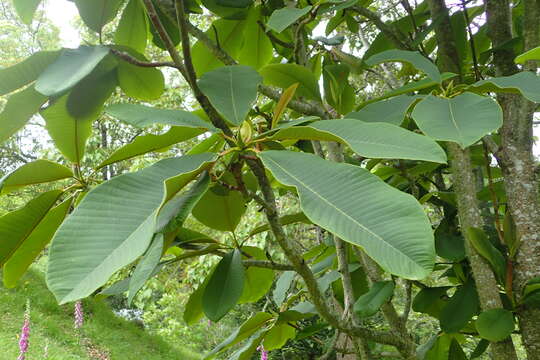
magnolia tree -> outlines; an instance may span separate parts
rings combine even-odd
[[[68,186],[44,193],[0,219],[0,258],[5,286],[12,287],[51,240],[46,284],[61,304],[96,294],[121,268],[136,265],[130,276],[102,292],[127,291],[131,300],[147,280],[169,264],[194,257],[217,256],[220,261],[189,299],[184,316],[189,324],[206,317],[217,322],[238,303],[255,302],[271,291],[276,311],[257,312],[208,355],[208,359],[242,342],[231,359],[249,359],[261,345],[267,352],[282,347],[290,338],[311,336],[328,327],[336,332],[325,359],[334,351],[352,351],[359,360],[389,355],[406,359],[462,359],[479,357],[489,347],[493,359],[518,359],[513,341],[520,337],[529,360],[540,360],[540,206],[532,144],[533,115],[540,98],[540,79],[536,73],[540,28],[540,4],[535,0],[496,0],[452,2],[428,0],[413,6],[407,0],[390,4],[401,18],[378,14],[386,4],[365,0],[282,1],[278,0],[73,0],[85,25],[101,36],[103,26],[119,17],[112,41],[49,52],[37,52],[19,64],[0,70],[0,95],[11,93],[0,117],[0,141],[10,138],[37,112],[45,119],[46,129],[69,166],[42,160],[30,162],[2,178],[1,193],[9,193],[28,185],[66,179]],[[192,139],[201,141],[182,156],[165,159],[139,171],[120,175],[100,184],[80,166],[93,123],[103,113],[140,129],[159,124],[171,127],[161,135],[139,135],[94,168],[95,173],[106,166]],[[280,262],[233,234],[250,201],[263,210],[268,223],[251,233],[269,231],[272,243],[283,253]],[[191,111],[147,106],[164,92],[164,67],[180,72],[201,109]],[[427,343],[419,344],[407,320],[412,311],[436,318],[441,327]],[[306,250],[304,239],[289,236],[283,227],[296,222],[311,223],[320,241]],[[185,227],[188,215],[225,234],[219,240]],[[118,86],[126,95],[148,104],[104,104]],[[302,213],[281,214],[279,197],[298,197]],[[39,1],[13,1],[22,19],[29,22]],[[150,62],[144,53],[149,41],[164,50],[169,60]],[[380,312],[387,322],[374,328],[365,319]],[[211,24],[205,31],[194,25],[210,14]],[[302,328],[304,318],[319,317],[314,327]],[[364,74],[375,74],[384,80],[366,84]],[[463,350],[468,342],[478,345],[468,356]],[[372,88],[377,96],[366,97],[361,89]],[[440,279],[425,281],[435,270]],[[342,338],[355,345],[344,350]]]

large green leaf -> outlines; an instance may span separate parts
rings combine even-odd
[[[400,125],[403,121],[407,112],[413,103],[422,97],[418,96],[399,95],[399,96],[369,104],[355,112],[352,112],[346,115],[346,118],[352,118],[361,120],[367,122],[380,122],[389,123],[395,125]]]
[[[314,122],[305,126],[296,126],[280,130],[270,138],[274,140],[289,139],[303,139],[329,141],[336,141],[347,145],[358,154],[368,158],[380,158],[421,160],[442,163],[446,163],[446,155],[444,151],[436,142],[429,138],[412,132],[391,124],[381,123],[367,123],[352,119],[341,119],[337,120],[326,120]]]
[[[118,65],[118,80],[120,86],[126,95],[141,100],[146,101],[158,99],[163,93],[165,88],[164,77],[161,71],[156,68],[147,68],[134,65],[121,60]]]
[[[490,79],[478,81],[467,88],[470,91],[483,93],[490,92],[515,93],[520,93],[529,100],[535,102],[540,102],[540,77],[529,71],[523,71],[510,76],[492,78]]]
[[[128,297],[128,305],[131,305],[133,299],[137,293],[142,287],[144,284],[150,277],[158,265],[163,252],[164,242],[164,238],[163,234],[157,234],[148,248],[146,252],[137,265],[130,279]]]
[[[165,180],[182,175],[184,185],[211,164],[214,154],[202,154],[162,160],[151,166],[137,172],[121,175],[92,189],[57,231],[51,247],[47,277],[47,284],[60,303],[64,303],[82,298],[89,295],[99,287],[103,285],[113,273],[138,258],[147,248],[151,240],[155,226],[157,212],[165,198],[166,190],[163,184]],[[73,266],[74,261],[78,266]]]
[[[5,287],[15,287],[16,283],[23,275],[33,262],[40,254],[52,238],[54,234],[66,216],[73,200],[70,198],[48,212],[35,227],[31,229],[27,237],[4,265],[3,270],[3,279]],[[54,192],[51,196],[53,198]]]
[[[490,341],[495,342],[501,341],[511,335],[515,327],[513,315],[510,311],[500,308],[498,309],[492,309],[481,313],[475,323],[477,331],[481,337]]]
[[[274,11],[269,18],[267,23],[267,27],[279,33],[281,32],[294,23],[303,16],[307,14],[312,8],[312,6],[307,6],[301,9],[292,7],[285,7]]]
[[[505,284],[506,272],[506,260],[502,253],[491,243],[488,237],[482,229],[471,227],[465,230],[469,236],[470,242],[477,252],[488,261],[501,284]]]
[[[222,342],[215,347],[211,352],[206,355],[205,359],[207,359],[232,346],[233,346],[246,339],[256,332],[269,322],[268,321],[273,318],[269,313],[263,312],[258,312],[247,320],[241,325],[228,337]]]
[[[393,281],[381,281],[373,284],[369,291],[365,294],[361,296],[357,300],[354,305],[354,311],[361,317],[368,317],[373,315],[377,313],[381,306],[390,300],[394,293],[394,285]]]
[[[256,302],[264,296],[269,291],[273,284],[274,276],[274,271],[271,269],[256,267],[249,267],[245,272],[245,279],[243,291],[238,303],[252,303]],[[256,247],[245,246],[241,248],[243,253],[249,255],[251,259],[258,260],[266,260],[265,252],[261,249]]]
[[[246,210],[245,202],[243,197],[239,191],[232,191],[220,185],[216,185],[208,190],[199,201],[192,211],[194,217],[203,224],[211,228],[222,231],[234,231],[239,223]]]
[[[108,100],[115,90],[118,82],[117,79],[116,69],[117,63],[115,59],[111,57],[107,57],[87,76],[74,86],[69,93],[67,103],[67,109],[71,116],[77,118],[81,118],[101,113],[104,103]]]
[[[485,135],[498,129],[502,124],[502,110],[496,101],[491,98],[478,95],[471,93],[464,93],[453,98],[442,98],[429,95],[417,104],[411,115],[420,129],[427,135],[437,140],[444,140],[458,143],[463,148],[468,147],[478,141]]]
[[[523,64],[528,61],[540,60],[540,47],[537,47],[525,52],[521,54],[515,58],[515,62],[519,64]]]
[[[179,110],[162,109],[138,104],[114,104],[106,107],[105,112],[109,115],[135,127],[142,128],[157,124],[165,125],[189,127],[204,129],[211,129],[215,128],[210,123],[206,122],[197,116],[190,112]]]
[[[284,271],[278,279],[275,288],[273,292],[272,297],[275,303],[280,307],[287,295],[287,293],[290,288],[296,274],[294,271]]]
[[[217,42],[216,36],[218,37],[221,48],[234,58],[238,56],[244,40],[244,30],[246,21],[228,20],[220,19],[213,22],[209,30],[206,31],[206,34],[212,41]],[[206,72],[225,65],[201,42],[199,41],[193,45],[192,54],[193,62],[197,75],[200,76]]]
[[[92,123],[99,116],[100,108],[98,113],[91,114],[82,118],[73,117],[69,112],[67,108],[68,94],[59,99],[53,104],[40,112],[41,116],[45,119],[47,131],[52,138],[60,152],[69,160],[74,163],[80,163],[84,156],[86,143],[92,132]]]
[[[252,4],[254,0],[201,0],[201,3],[209,10],[218,16],[224,19],[237,20],[241,20],[246,18],[247,14],[247,7]]]
[[[183,319],[187,325],[193,325],[197,323],[203,316],[202,302],[202,298],[208,279],[206,278],[205,282],[199,285],[199,286],[196,290],[192,292],[185,306],[183,315]]]
[[[266,334],[263,341],[263,346],[266,351],[269,351],[283,347],[287,342],[289,340],[294,338],[296,334],[296,329],[287,323],[276,323]]]
[[[201,91],[207,96],[214,107],[232,124],[239,126],[244,120],[256,99],[258,85],[262,82],[262,78],[252,67],[240,65],[222,67],[205,73],[198,82]]]
[[[4,176],[0,181],[0,193],[3,194],[7,193],[28,185],[37,184],[54,181],[67,178],[73,176],[73,172],[70,169],[63,165],[46,160],[37,160],[26,164],[11,172]]]
[[[59,190],[53,190],[42,194],[29,202],[23,207],[15,211],[8,213],[0,218],[0,266],[3,266],[9,259],[29,237],[35,229],[46,216],[49,211],[54,205],[59,197],[63,192]]]
[[[421,290],[414,298],[412,304],[412,308],[414,311],[428,314],[436,318],[438,318],[441,310],[446,303],[443,299],[447,297],[448,287],[426,287]]]
[[[40,74],[53,62],[54,62],[60,53],[59,51],[42,51],[35,53],[21,62],[9,67],[0,69],[0,95],[4,95],[22,87],[37,79]]]
[[[314,155],[287,151],[267,151],[259,154],[265,165],[281,184],[297,187],[303,211],[310,220],[335,234],[346,241],[364,248],[368,255],[389,272],[406,278],[419,279],[426,277],[432,270],[435,258],[434,241],[430,223],[421,205],[412,197],[386,184],[377,177],[366,170],[352,165],[329,162]]]
[[[317,100],[321,100],[318,82],[315,76],[308,68],[295,64],[270,64],[260,69],[260,73],[263,77],[265,84],[277,86],[286,89],[292,85],[298,83],[300,84],[296,91],[296,95],[305,97],[309,99]]]
[[[100,32],[104,25],[113,20],[120,7],[124,0],[95,0],[91,1],[83,0],[74,0],[79,12],[80,17],[89,28],[97,32]]]
[[[13,0],[13,4],[18,15],[24,24],[29,25],[32,23],[32,19],[34,14],[42,0]]]
[[[479,310],[479,300],[473,280],[468,280],[464,285],[460,286],[446,305],[441,311],[439,318],[441,329],[447,333],[456,333],[464,327]]]
[[[0,114],[0,143],[9,138],[24,126],[34,114],[38,112],[43,104],[47,101],[47,97],[35,91],[33,86],[29,86],[29,87],[10,96],[3,110]]]
[[[216,267],[207,284],[202,299],[203,311],[210,320],[214,321],[218,321],[234,307],[242,294],[244,283],[244,268],[242,262],[242,255],[240,251],[236,249],[223,257]]]
[[[115,44],[129,46],[140,53],[144,53],[147,44],[148,32],[148,28],[149,24],[145,9],[141,1],[142,0],[130,0],[123,12],[114,36]]]
[[[189,139],[197,136],[205,132],[206,130],[192,127],[174,126],[162,135],[154,135],[152,134],[137,136],[132,142],[125,145],[115,151],[107,158],[100,163],[97,168],[101,168],[107,165],[128,159],[154,151],[156,151]]]
[[[262,20],[262,16],[260,7],[256,7],[251,10],[246,21],[244,36],[245,40],[238,58],[240,64],[251,66],[257,70],[270,62],[273,56],[273,47],[271,42],[264,30],[259,24],[258,22]]]
[[[75,85],[94,70],[94,69],[109,53],[109,49],[104,46],[81,46],[76,49],[64,49],[56,60],[46,68],[37,79],[35,87],[38,92],[48,96],[55,96],[64,93]]]
[[[355,107],[355,92],[353,87],[349,83],[348,79],[350,70],[348,66],[343,64],[332,64],[328,65],[325,65],[323,69],[323,81],[325,98],[329,105],[333,107],[339,114],[345,114],[350,112]]]
[[[423,71],[430,79],[438,83],[442,82],[441,74],[435,64],[418,52],[414,51],[408,51],[395,49],[391,49],[372,56],[365,61],[369,66],[372,66],[383,62],[396,61],[409,63],[419,70]]]

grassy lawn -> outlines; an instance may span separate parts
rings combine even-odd
[[[16,289],[7,289],[0,285],[0,359],[16,359],[18,355],[18,338],[23,320],[26,301],[30,299],[31,309],[31,321],[28,360],[40,359],[61,360],[89,359],[112,360],[171,360],[175,359],[186,360],[200,359],[197,355],[187,350],[175,348],[159,337],[150,335],[137,325],[115,316],[109,307],[104,301],[88,299],[83,302],[85,321],[82,332],[85,339],[82,344],[73,327],[73,304],[58,306],[52,294],[47,290],[43,276],[38,270],[28,271]],[[48,343],[48,357],[44,358],[44,348]]]

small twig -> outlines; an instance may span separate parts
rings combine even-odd
[[[488,148],[485,142],[483,142],[483,153],[486,164],[486,169],[488,177],[488,186],[492,202],[494,214],[495,222],[495,227],[501,244],[504,244],[504,236],[502,232],[502,228],[499,217],[499,207],[498,203],[497,196],[494,189],[492,174],[491,170],[490,161],[488,153]]]
[[[125,61],[133,65],[141,67],[170,67],[178,69],[182,71],[184,70],[180,68],[173,62],[168,61],[160,62],[151,62],[141,61],[132,56],[125,52],[120,51],[115,49],[110,49],[111,53]]]

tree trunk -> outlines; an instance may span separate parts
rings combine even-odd
[[[466,253],[471,266],[473,275],[479,296],[481,307],[484,311],[503,307],[494,273],[486,262],[477,252],[471,244],[467,230],[469,227],[482,228],[483,222],[476,194],[476,182],[474,173],[472,169],[469,151],[461,149],[456,143],[447,143],[451,159],[451,165],[454,182],[454,190],[457,200],[458,215],[462,233],[465,238]],[[432,19],[438,19],[435,28],[437,40],[440,66],[443,71],[449,71],[461,74],[457,49],[455,43],[448,10],[444,0],[428,0]],[[491,343],[491,350],[492,358],[496,360],[512,360],[517,358],[512,340],[509,336],[505,341]]]
[[[536,179],[534,158],[532,152],[532,135],[533,115],[536,105],[519,95],[501,95],[497,98],[503,109],[504,121],[501,132],[502,148],[500,156],[509,208],[515,223],[517,236],[520,246],[514,261],[514,280],[513,284],[514,294],[519,304],[522,289],[529,279],[540,276],[540,206],[538,198],[538,180]],[[494,60],[497,76],[507,76],[519,71],[513,60],[515,55],[511,49],[498,49],[503,44],[513,38],[510,6],[507,0],[486,0],[486,6],[488,33],[495,49]],[[529,360],[540,360],[540,310],[525,306],[517,309],[522,338]],[[524,0],[523,4],[524,8],[524,20],[523,32],[525,52],[539,45],[539,26],[540,6],[537,0]],[[528,62],[524,70],[536,71],[536,62]]]

